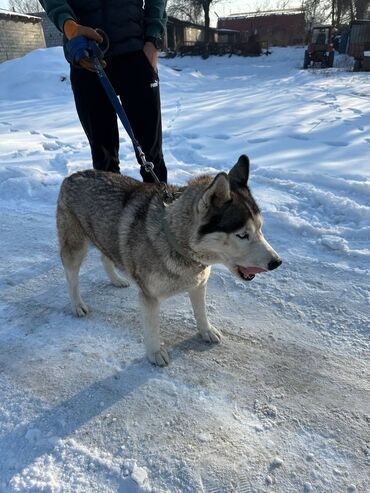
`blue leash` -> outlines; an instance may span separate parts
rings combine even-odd
[[[78,36],[70,40],[66,45],[66,57],[69,62],[78,67],[79,61],[84,58],[89,58],[93,63],[100,81],[123,126],[131,139],[134,149],[138,154],[142,163],[141,165],[146,172],[150,173],[154,180],[161,188],[165,202],[172,202],[173,196],[168,190],[165,183],[160,181],[154,171],[154,164],[146,159],[145,155],[141,147],[134,134],[127,116],[122,106],[110,81],[105,72],[101,62],[109,48],[109,41],[105,32],[100,29],[95,30],[104,38],[101,47],[93,40],[89,39],[84,36]]]

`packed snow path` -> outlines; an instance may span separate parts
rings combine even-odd
[[[162,306],[162,332],[172,360],[168,369],[153,368],[144,357],[136,288],[119,290],[108,283],[95,250],[91,251],[81,273],[81,292],[92,310],[86,319],[75,319],[71,313],[55,233],[55,202],[62,178],[73,171],[91,167],[88,144],[76,116],[65,62],[60,49],[40,50],[0,66],[0,288],[0,492],[185,492],[224,493],[367,492],[370,488],[370,391],[369,387],[370,253],[370,79],[367,73],[351,73],[344,58],[335,69],[302,71],[303,49],[275,49],[272,56],[255,59],[226,58],[162,60],[160,67],[163,108],[164,148],[171,182],[183,183],[195,174],[228,171],[240,154],[247,153],[252,161],[251,187],[265,217],[264,234],[285,261],[281,268],[245,284],[235,279],[226,269],[215,267],[209,284],[208,303],[211,322],[225,333],[222,345],[211,347],[197,337],[188,297],[178,296]],[[128,136],[121,130],[122,172],[139,177]]]

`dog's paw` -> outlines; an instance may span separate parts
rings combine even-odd
[[[213,326],[209,326],[206,330],[200,331],[201,336],[204,341],[211,343],[220,343],[222,339],[222,335],[220,331],[214,327]]]
[[[76,304],[73,306],[72,307],[73,313],[78,317],[82,317],[86,316],[89,312],[89,310],[86,304],[81,300],[81,301]]]
[[[126,288],[130,286],[130,284],[125,278],[117,276],[114,280],[112,279],[111,281],[114,286],[118,288]]]
[[[161,367],[166,366],[169,364],[170,360],[168,353],[165,348],[161,348],[160,350],[156,352],[148,353],[147,356],[150,362],[155,365]]]

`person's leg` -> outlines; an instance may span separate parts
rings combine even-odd
[[[79,118],[90,144],[94,169],[119,173],[119,139],[116,114],[100,83],[96,74],[85,69],[80,68],[71,67],[71,83],[74,95],[75,103]]]
[[[116,64],[114,71],[114,85],[121,98],[122,104],[129,120],[135,136],[142,148],[146,156],[147,161],[153,162],[154,166],[154,170],[160,181],[167,182],[167,171],[163,157],[162,148],[162,130],[160,100],[159,83],[158,76],[151,66],[143,51],[139,51],[119,57],[119,63]],[[141,169],[140,172],[145,183],[154,181],[150,174]],[[137,155],[138,162],[141,164],[140,160]]]

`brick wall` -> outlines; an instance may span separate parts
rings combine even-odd
[[[303,44],[305,36],[305,17],[304,13],[296,13],[292,14],[282,14],[260,15],[245,17],[238,17],[220,18],[218,21],[218,28],[225,28],[238,30],[247,37],[257,31],[260,41],[266,41],[271,45],[288,45]]]
[[[42,27],[41,19],[36,17],[19,14],[4,12],[0,12],[0,62],[22,56],[31,51],[38,48],[45,48],[46,45]]]

